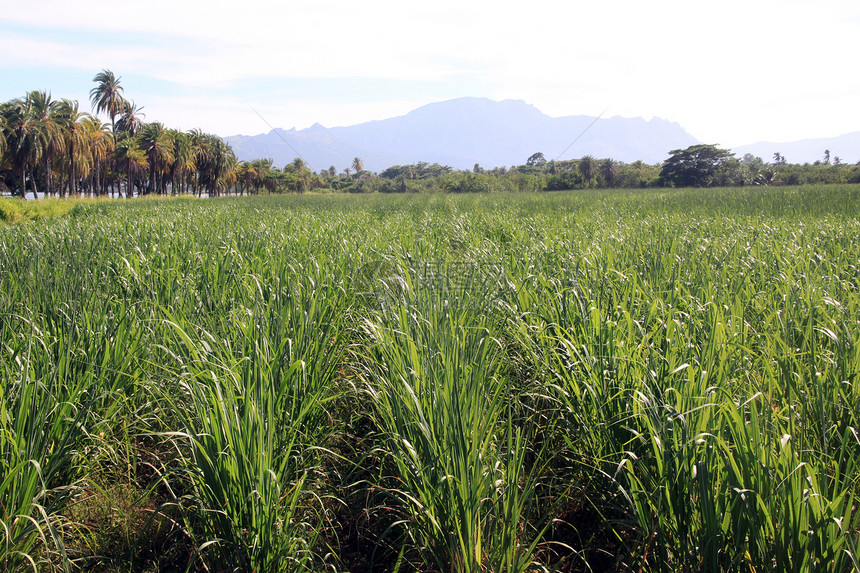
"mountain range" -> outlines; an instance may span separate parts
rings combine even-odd
[[[788,163],[812,163],[823,160],[826,149],[830,152],[831,162],[838,158],[844,163],[854,163],[860,160],[860,131],[830,138],[819,138],[783,143],[761,142],[733,148],[733,151],[739,158],[748,153],[761,158],[766,162],[772,162],[775,153],[780,153]]]
[[[339,171],[351,166],[354,157],[361,158],[365,169],[378,172],[390,166],[422,162],[437,163],[459,169],[472,169],[475,164],[488,168],[524,164],[533,153],[542,152],[546,159],[574,159],[587,155],[627,162],[661,163],[673,149],[682,149],[699,142],[678,124],[664,119],[625,118],[618,116],[605,119],[582,115],[553,118],[521,100],[496,101],[484,98],[460,98],[425,105],[401,116],[349,126],[327,128],[317,123],[306,129],[277,129],[256,136],[236,135],[225,138],[242,161],[270,157],[279,168],[300,156],[315,172],[333,166]],[[808,145],[760,143],[732,150],[741,155],[749,151],[769,162],[776,151],[792,162],[814,161],[821,158],[825,149],[831,149],[832,156],[860,157],[860,133],[847,136],[838,145],[827,140],[811,140]]]

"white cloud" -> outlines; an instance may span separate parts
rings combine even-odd
[[[252,135],[268,132],[271,127],[304,129],[318,122],[328,127],[353,124],[357,121],[369,121],[404,114],[425,102],[407,101],[389,101],[348,104],[310,100],[291,100],[287,101],[265,100],[249,101],[245,98],[235,98],[196,96],[190,97],[160,96],[153,94],[148,100],[145,112],[147,121],[159,121],[171,127],[183,130],[197,128],[224,136],[237,134]]]
[[[648,2],[629,0],[561,4],[544,0],[522,3],[440,0],[430,3],[375,0],[364,2],[321,0],[223,2],[154,0],[143,5],[105,0],[44,0],[37,5],[20,2],[6,7],[0,22],[8,31],[0,37],[0,50],[21,66],[63,66],[91,74],[105,66],[124,76],[146,76],[174,84],[178,92],[134,97],[149,109],[162,109],[162,102],[178,106],[175,113],[204,118],[204,109],[213,114],[207,121],[218,132],[254,131],[250,126],[237,129],[239,108],[255,98],[278,110],[278,125],[345,124],[403,113],[405,105],[419,105],[439,98],[420,91],[429,82],[446,86],[446,94],[524,99],[550,115],[597,114],[609,105],[609,115],[660,116],[679,122],[699,139],[730,145],[761,139],[794,139],[860,130],[860,112],[856,108],[860,84],[848,67],[860,36],[860,6],[843,0],[726,0],[719,4],[671,0]],[[319,102],[302,95],[283,95],[294,80],[369,78],[403,82],[396,95],[379,93],[373,101],[351,101],[349,92]],[[189,99],[208,102],[197,106],[182,104]],[[296,101],[278,102],[279,95]]]

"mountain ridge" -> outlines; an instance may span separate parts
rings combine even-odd
[[[732,150],[739,158],[748,153],[761,158],[766,162],[772,162],[775,153],[780,153],[788,163],[813,163],[824,159],[825,150],[830,150],[831,162],[838,156],[843,163],[854,163],[860,161],[860,131],[840,135],[835,137],[813,138],[788,142],[778,142],[762,141],[747,145],[734,147]]]
[[[393,165],[424,162],[445,164],[458,169],[472,169],[475,164],[488,168],[523,164],[532,153],[541,152],[548,159],[572,159],[590,155],[630,162],[638,160],[654,163],[664,160],[669,150],[694,144],[697,140],[676,123],[658,118],[651,119],[614,117],[606,119],[583,115],[550,117],[531,104],[513,99],[497,101],[486,98],[464,97],[426,104],[403,115],[349,126],[325,127],[318,123],[302,130],[277,128],[256,136],[236,135],[225,138],[242,161],[269,156],[278,167],[289,163],[299,154],[316,171],[334,166],[339,170],[350,166],[354,157],[360,157],[366,169],[377,172]]]
[[[379,171],[391,166],[421,162],[438,163],[458,169],[472,169],[476,164],[486,168],[523,164],[532,153],[541,152],[548,159],[575,159],[587,155],[627,162],[660,163],[668,157],[671,150],[682,149],[700,142],[679,124],[662,118],[621,117],[601,118],[584,115],[549,117],[536,107],[521,100],[509,99],[498,101],[485,98],[463,97],[425,104],[403,115],[346,126],[326,127],[318,123],[302,130],[277,128],[254,136],[236,135],[225,138],[241,160],[271,157],[277,167],[283,166],[300,155],[315,172],[333,166],[338,170],[351,167],[353,157],[360,157],[368,170]],[[732,148],[739,157],[748,152],[769,161],[774,152],[780,152],[791,161],[809,161],[809,148],[795,154],[793,144],[762,143]],[[819,156],[827,149],[843,158],[860,157],[860,131],[841,146],[830,144],[831,139],[813,140]]]

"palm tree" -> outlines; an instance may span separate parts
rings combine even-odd
[[[264,186],[268,191],[272,191],[272,184],[274,181],[272,177],[273,169],[273,160],[269,158],[264,159],[258,159],[252,162],[253,168],[252,172],[254,175],[253,186],[258,194]]]
[[[4,143],[6,150],[6,161],[11,168],[13,179],[17,180],[20,186],[17,190],[13,190],[13,194],[23,197],[26,193],[27,168],[30,155],[29,150],[32,141],[30,133],[31,125],[24,103],[22,99],[16,99],[4,103],[0,109],[0,114],[3,118],[4,128]]]
[[[92,79],[97,85],[90,92],[90,98],[93,109],[96,113],[107,113],[111,120],[112,132],[114,136],[114,143],[116,143],[116,116],[122,114],[126,107],[126,103],[122,95],[124,90],[120,83],[120,77],[116,77],[110,70],[104,69]]]
[[[198,156],[203,158],[197,162],[199,187],[198,194],[202,194],[202,188],[206,189],[210,197],[218,195],[221,189],[225,189],[237,179],[237,160],[232,148],[219,137],[207,134],[202,134],[198,132],[196,146],[198,150]]]
[[[126,198],[134,197],[134,189],[137,180],[145,177],[149,164],[144,151],[138,147],[131,147],[126,156],[127,182],[127,193]]]
[[[309,189],[312,183],[312,174],[305,161],[300,158],[295,158],[291,163],[285,166],[283,171],[286,173],[291,173],[296,175],[296,191],[301,193]]]
[[[7,132],[8,126],[3,110],[3,105],[0,103],[0,192],[4,192],[11,191],[10,187],[11,181],[9,177],[11,177],[11,159],[9,152]]]
[[[139,142],[136,138],[123,133],[119,138],[113,152],[113,156],[117,163],[124,166],[126,173],[126,198],[133,198],[135,182],[136,180],[145,176],[145,172],[149,164],[148,163],[145,152],[140,147]],[[121,185],[120,187],[120,198],[121,196]]]
[[[299,157],[295,157],[291,163],[284,167],[286,171],[289,168],[291,172],[299,172],[307,166],[305,161]]]
[[[259,192],[259,167],[256,161],[241,161],[237,167],[237,181],[241,181],[240,193],[243,194],[246,188],[249,194]]]
[[[260,177],[258,160],[253,161],[241,161],[237,167],[237,181],[241,182],[241,189],[240,193],[244,193],[244,189],[248,189],[249,194],[259,192],[260,185],[259,184]]]
[[[28,180],[36,199],[38,199],[38,190],[36,186],[36,174],[39,163],[46,154],[46,145],[49,140],[46,133],[46,124],[37,117],[41,110],[34,110],[34,104],[38,106],[46,99],[39,96],[30,97],[29,92],[26,97],[13,100],[3,104],[2,111],[6,125],[6,143],[8,150],[9,161],[13,172],[13,178],[19,182],[20,186],[16,194],[22,197],[26,196]]]
[[[212,134],[215,162],[215,170],[218,177],[215,177],[216,193],[219,196],[221,190],[226,192],[235,185],[238,161],[232,147],[219,137]]]
[[[143,127],[145,114],[142,113],[143,107],[137,107],[134,101],[122,100],[123,107],[120,118],[116,121],[116,131],[126,133],[134,137]]]
[[[219,180],[221,187],[225,193],[229,193],[229,190],[235,188],[238,177],[238,160],[230,147],[225,144],[229,152],[226,156],[226,161],[224,170]]]
[[[2,112],[2,108],[0,108],[0,167],[1,169],[5,159],[6,159],[7,141],[6,133],[7,125],[6,119]]]
[[[70,196],[78,193],[78,176],[81,165],[86,163],[88,151],[87,146],[88,140],[87,133],[81,122],[88,114],[80,112],[78,108],[78,102],[74,100],[64,99],[59,102],[57,110],[57,119],[61,129],[65,150],[63,163],[67,164],[68,170],[67,176],[68,192]],[[65,189],[61,186],[60,192],[61,196],[65,196]]]
[[[352,162],[352,167],[356,174],[357,177],[359,173],[364,170],[364,167],[363,162],[360,157],[355,157]]]
[[[88,115],[81,122],[86,134],[89,159],[93,171],[89,182],[86,186],[86,191],[89,195],[102,193],[104,189],[104,181],[101,176],[103,172],[107,173],[109,160],[115,146],[107,130],[108,126],[94,116]]]
[[[610,158],[601,161],[600,163],[599,170],[607,186],[611,187],[613,184],[619,172],[620,168],[617,162]]]
[[[211,150],[209,146],[209,137],[200,130],[195,129],[188,132],[191,145],[191,151],[194,163],[194,176],[192,180],[193,190],[194,194],[200,196],[203,185],[203,167],[207,162],[211,160]]]
[[[578,165],[578,169],[586,183],[587,188],[597,172],[598,166],[597,160],[593,156],[587,155],[580,159]]]
[[[173,159],[169,168],[172,191],[173,195],[183,192],[186,181],[186,177],[192,175],[195,169],[194,152],[192,144],[192,139],[189,134],[176,130],[172,129],[168,131],[172,140],[173,150]]]
[[[251,166],[249,162],[243,160],[238,162],[236,169],[236,174],[238,193],[241,197],[245,194],[245,190],[251,186],[251,181],[253,177]]]
[[[165,194],[164,181],[164,174],[168,169],[173,160],[173,142],[169,132],[161,122],[153,122],[146,125],[140,133],[140,147],[146,153],[150,168],[150,176],[148,188],[148,193],[155,192],[161,194]]]
[[[26,97],[26,104],[36,130],[35,135],[39,140],[38,145],[40,151],[41,167],[43,171],[42,176],[46,195],[53,195],[53,165],[55,158],[62,156],[64,152],[64,143],[60,128],[57,121],[58,102],[52,100],[50,93],[42,91],[30,91]]]

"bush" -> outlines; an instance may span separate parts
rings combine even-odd
[[[545,189],[549,191],[564,190],[579,188],[582,186],[582,177],[578,172],[570,171],[564,171],[558,174],[550,176],[547,180]]]
[[[19,221],[25,216],[21,205],[26,202],[22,199],[0,198],[0,222],[8,224],[14,223]]]

